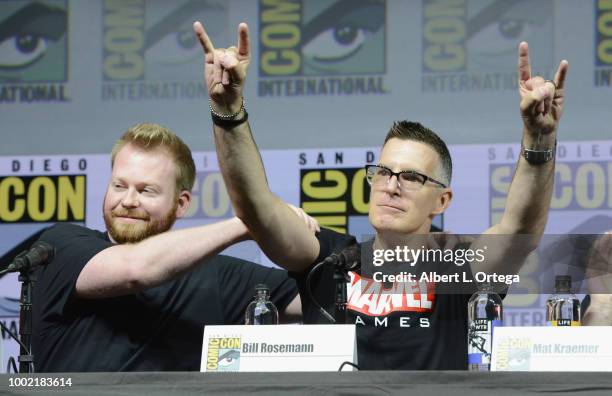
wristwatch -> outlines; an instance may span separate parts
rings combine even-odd
[[[522,147],[522,155],[529,164],[534,165],[539,165],[548,162],[554,158],[556,150],[556,141],[553,149],[544,150],[540,150],[530,149]]]

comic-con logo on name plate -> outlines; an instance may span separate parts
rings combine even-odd
[[[241,341],[241,337],[221,338],[213,338],[208,339],[208,346],[206,360],[206,371],[238,371],[240,363]]]
[[[517,64],[518,42],[527,41],[534,50],[530,52],[532,64],[539,69],[534,70],[534,74],[553,76],[554,38],[554,2],[550,0],[529,1],[485,0],[422,0],[422,26],[423,31],[422,48],[422,92],[434,93],[445,92],[469,92],[511,90],[517,89]]]
[[[258,96],[265,97],[380,94],[389,92],[384,85],[386,69],[386,0],[323,0],[317,1],[295,0],[259,0],[259,27],[258,34],[259,52],[258,67],[259,71]]]
[[[498,345],[496,371],[529,371],[531,359],[532,351],[534,347],[533,343],[527,338],[504,338],[500,340]]]
[[[202,49],[193,32],[192,23],[197,20],[204,21],[207,32],[213,42],[229,42],[227,2],[222,0],[179,0],[175,1],[155,0],[108,0],[102,2],[102,67],[103,79],[101,96],[104,101],[174,100],[181,99],[208,98],[208,94],[202,83],[201,74],[193,71],[202,69]]]
[[[64,83],[67,81],[67,69],[68,49],[67,0],[28,1],[8,0],[0,2],[0,103],[60,102],[69,100]]]
[[[595,0],[596,7],[595,14],[595,41],[596,45],[595,50],[595,62],[594,85],[598,87],[610,87],[612,79],[612,0]]]

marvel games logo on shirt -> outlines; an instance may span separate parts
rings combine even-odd
[[[421,327],[426,328],[430,327],[430,317],[420,315],[427,315],[431,313],[436,299],[435,284],[426,282],[396,282],[387,287],[381,282],[377,282],[350,271],[350,281],[347,285],[347,308],[355,314],[355,324],[363,326],[384,327],[395,326],[403,328],[414,327]],[[405,314],[391,319],[392,323],[388,322],[392,313],[400,313]]]
[[[67,63],[68,55],[67,32],[67,5],[65,0],[29,1],[0,1],[0,103],[64,102],[69,100],[64,83],[67,81]]]
[[[388,92],[384,84],[384,75],[386,71],[386,0],[327,0],[315,1],[293,0],[259,0],[259,71],[258,96],[263,97],[382,94]]]
[[[595,0],[596,5],[595,18],[595,38],[596,42],[595,55],[595,62],[594,85],[598,87],[610,87],[612,78],[612,0]]]
[[[517,89],[517,78],[516,71],[518,43],[526,40],[534,50],[530,52],[532,63],[541,69],[533,73],[552,77],[553,57],[553,25],[554,5],[552,0],[529,1],[483,0],[422,0],[423,37],[422,92],[456,92],[510,90]]]
[[[103,34],[102,65],[103,74],[102,97],[103,101],[142,100],[163,100],[207,98],[208,94],[200,79],[201,74],[193,71],[202,69],[202,49],[193,32],[192,23],[196,20],[201,20],[213,42],[228,42],[227,33],[228,19],[226,2],[221,0],[185,0],[175,1],[153,0],[107,0],[103,2],[102,25]]]

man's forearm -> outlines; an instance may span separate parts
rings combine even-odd
[[[234,206],[237,216],[249,224],[252,219],[260,217],[264,208],[269,209],[274,204],[273,195],[269,188],[262,160],[251,133],[249,122],[245,122],[233,128],[223,128],[213,123],[215,141],[218,160],[230,198]]]
[[[138,243],[116,245],[102,251],[93,257],[85,266],[77,279],[76,292],[79,297],[88,298],[102,298],[128,294],[156,286],[194,268],[202,260],[212,256],[229,246],[246,238],[248,234],[246,227],[238,218],[228,220],[203,226],[166,232],[146,239]]]
[[[213,256],[233,244],[246,239],[247,232],[246,228],[239,219],[235,218],[194,228],[181,229],[161,234],[147,239],[137,244],[129,246],[131,249],[129,253],[133,258],[135,263],[141,260],[139,273],[143,274],[139,278],[143,287],[150,287],[172,278],[190,269],[203,259]]]
[[[313,234],[288,206],[270,190],[261,157],[251,133],[250,125],[246,122],[230,129],[214,125],[215,142],[219,163],[231,201],[238,217],[242,219],[249,229],[252,235],[267,256],[273,261],[289,270],[303,271],[318,256],[318,244]]]
[[[554,184],[554,158],[546,163],[536,165],[530,164],[520,153],[515,173],[510,186],[505,211],[500,226],[500,234],[522,234],[541,235],[546,225]],[[539,150],[554,149],[556,140],[556,133],[547,134],[540,139],[536,139],[528,133],[523,133],[522,146],[528,148],[535,148]]]

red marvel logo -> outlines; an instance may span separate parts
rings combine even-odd
[[[347,308],[360,313],[370,316],[382,316],[387,315],[393,312],[431,312],[435,301],[435,284],[424,282],[396,282],[389,288],[384,288],[384,284],[367,278],[362,277],[354,272],[349,272],[351,279],[347,287]]]

